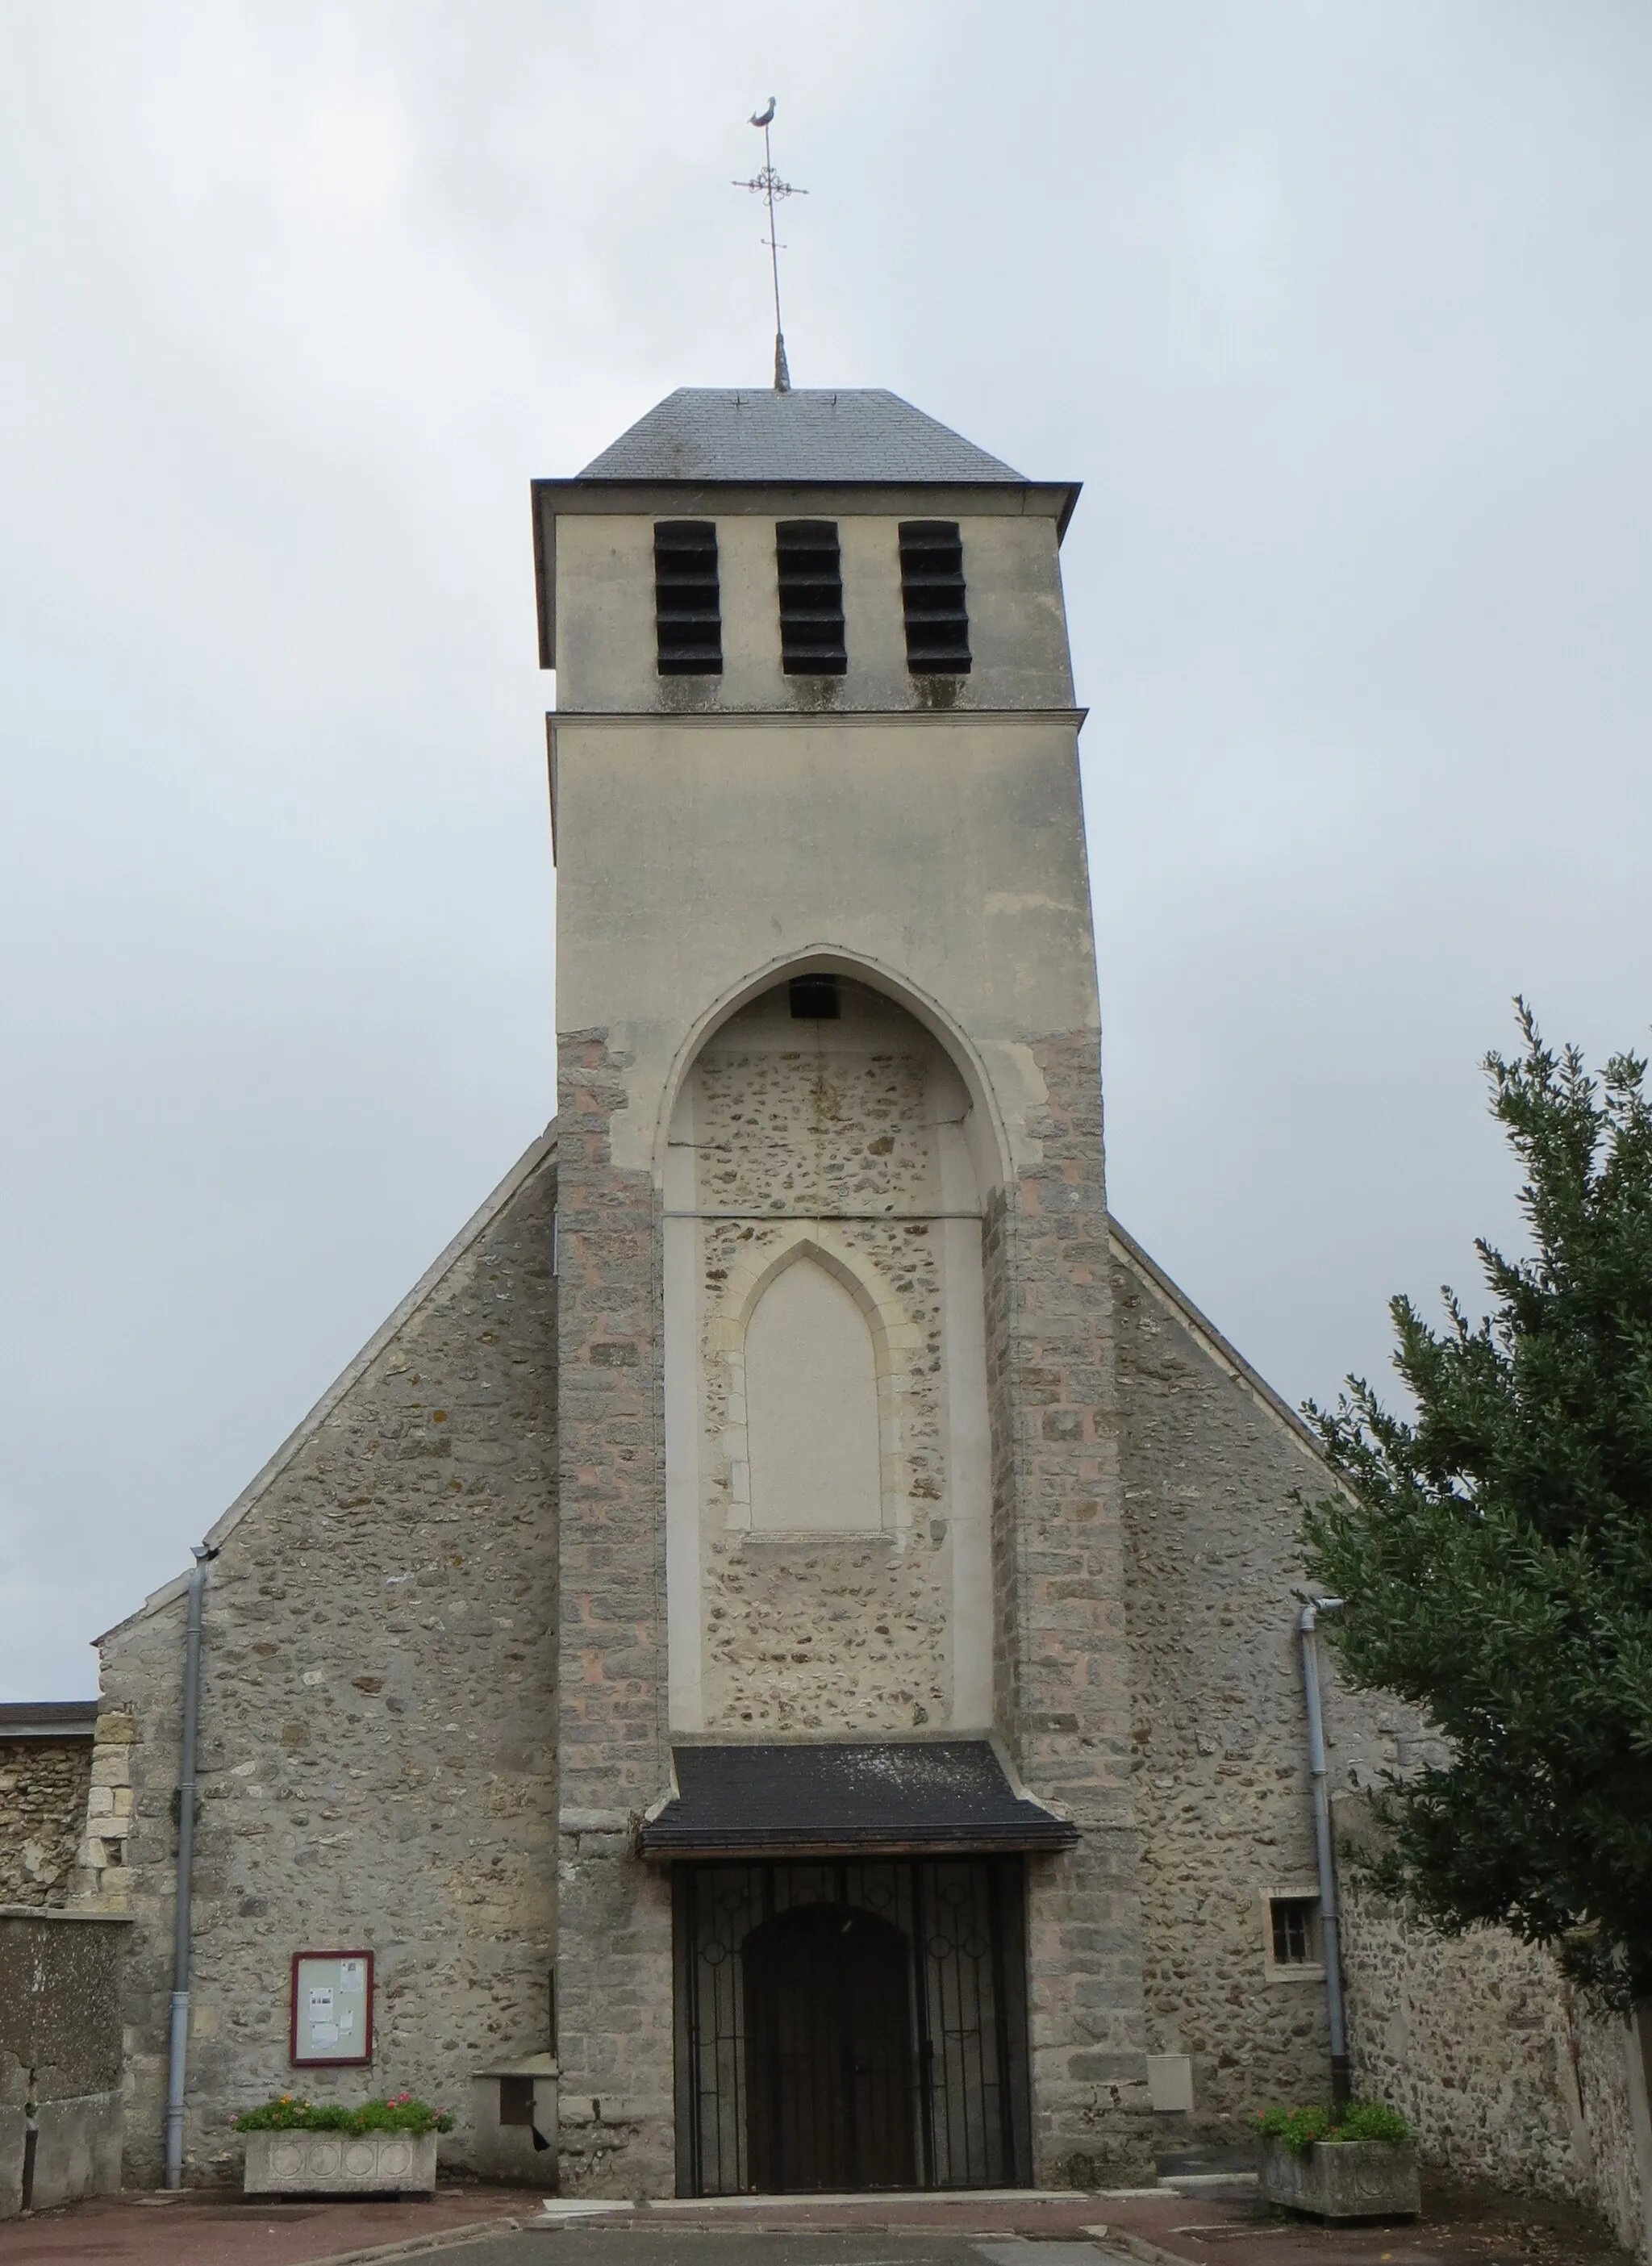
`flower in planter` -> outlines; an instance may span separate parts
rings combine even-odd
[[[286,2094],[235,2116],[230,2121],[238,2132],[300,2130],[362,2133],[406,2132],[415,2137],[453,2130],[454,2119],[449,2111],[432,2108],[406,2090],[398,2095],[371,2101],[353,2109],[339,2103],[311,2104]]]
[[[1262,2139],[1271,2139],[1298,2154],[1306,2155],[1317,2143],[1404,2145],[1414,2138],[1412,2128],[1402,2115],[1383,2103],[1351,2102],[1338,2107],[1312,2104],[1290,2110],[1276,2106],[1258,2114],[1254,2123]]]

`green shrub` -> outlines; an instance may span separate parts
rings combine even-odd
[[[230,2117],[230,2124],[238,2132],[259,2131],[305,2131],[361,2133],[397,2131],[420,2136],[431,2131],[446,2132],[454,2129],[452,2115],[406,2094],[369,2102],[355,2109],[336,2103],[315,2103],[285,2094]]]
[[[1338,2108],[1317,2104],[1289,2110],[1274,2106],[1258,2115],[1255,2124],[1261,2138],[1276,2140],[1293,2152],[1306,2154],[1316,2143],[1402,2145],[1413,2139],[1412,2129],[1403,2115],[1381,2103],[1353,2102]]]

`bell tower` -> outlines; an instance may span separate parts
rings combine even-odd
[[[679,391],[575,476],[534,486],[542,662],[558,671],[549,746],[559,886],[559,2150],[566,2191],[614,2195],[1061,2182],[1074,2158],[1126,2168],[1143,2151],[1146,2090],[1094,961],[1059,548],[1078,489],[1029,480],[888,392]]]

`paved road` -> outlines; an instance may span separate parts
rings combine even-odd
[[[440,2266],[1629,2266],[1600,2228],[1568,2206],[1424,2180],[1425,2218],[1414,2226],[1324,2227],[1273,2220],[1251,2199],[1163,2192],[1079,2196],[778,2199],[762,2204],[763,2224],[736,2204],[690,2206],[533,2224],[539,2199],[521,2192],[449,2182],[432,2203],[256,2203],[220,2192],[113,2197],[0,2226],[0,2266],[311,2266],[428,2258]]]
[[[427,2254],[458,2266],[1132,2266],[1132,2262],[1093,2242],[939,2234],[891,2234],[873,2228],[858,2234],[736,2233],[725,2227],[698,2229],[565,2226],[555,2229],[534,2227]]]

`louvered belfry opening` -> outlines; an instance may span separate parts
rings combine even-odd
[[[902,523],[899,527],[900,563],[909,671],[923,675],[958,675],[969,672],[971,660],[961,530],[956,523],[919,521]]]
[[[776,524],[776,545],[783,669],[787,675],[843,675],[847,664],[839,538],[836,523],[794,519]]]
[[[720,674],[723,669],[717,535],[714,522],[667,521],[654,523],[654,546],[658,671],[662,675]]]

